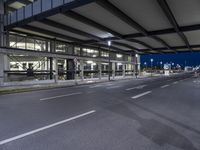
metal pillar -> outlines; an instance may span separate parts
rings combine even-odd
[[[55,69],[54,78],[56,84],[58,80],[58,62],[57,58],[54,58],[54,71]]]
[[[50,64],[49,70],[50,68],[50,80],[54,79],[53,78],[53,59],[51,56],[49,59],[49,64],[50,62],[49,66]],[[51,40],[50,43],[50,49],[49,49],[51,53],[54,52],[55,52],[55,41]]]
[[[3,21],[4,7],[4,1],[2,0],[0,2],[0,46],[1,48],[4,44],[3,45],[4,41],[4,30]],[[4,68],[5,70],[4,63],[5,63],[4,60],[4,55],[2,54],[0,54],[0,86],[4,84]]]
[[[4,55],[2,54],[0,54],[0,86],[4,84]]]
[[[102,78],[102,67],[101,62],[98,62],[98,66],[99,76],[100,81]]]
[[[81,74],[80,72],[81,78],[82,82],[84,79],[84,61],[82,60],[80,60],[80,66]]]
[[[110,45],[109,47],[109,57],[108,64],[109,62],[108,66],[109,64],[108,71],[108,79],[110,82],[111,72],[111,58]]]
[[[116,64],[114,61],[112,64],[112,77],[114,80],[115,76]]]
[[[121,65],[123,66],[123,78],[125,78],[126,72],[126,65],[125,64]]]

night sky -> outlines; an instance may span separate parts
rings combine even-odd
[[[157,54],[149,55],[151,54],[145,55],[141,55],[141,65],[145,66],[144,65],[145,61],[147,64],[147,66],[150,66],[151,62],[150,63],[150,59],[152,59],[154,60],[153,64],[154,66],[159,65],[162,60],[163,64],[168,63],[174,63],[175,65],[178,64],[182,66],[180,67],[189,66],[199,66],[200,64],[200,52],[188,52],[190,53],[186,53],[170,54]]]

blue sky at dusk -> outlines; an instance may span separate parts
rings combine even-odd
[[[194,53],[188,52],[190,53],[186,53],[170,54],[157,54],[149,55],[151,54],[145,55],[141,55],[141,63],[143,66],[145,61],[149,67],[151,63],[150,60],[151,58],[154,59],[153,65],[159,64],[162,60],[163,63],[170,63],[174,62],[173,63],[181,65],[183,67],[184,67],[186,63],[186,66],[195,66],[200,65],[200,52],[192,52]]]

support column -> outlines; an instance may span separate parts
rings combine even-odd
[[[80,60],[80,67],[81,73],[80,74],[82,82],[84,79],[84,61],[82,60]]]
[[[137,67],[138,73],[140,76],[141,74],[141,69],[140,56],[138,56],[137,61],[137,65],[138,69]]]
[[[68,70],[67,75],[67,80],[71,80],[75,79],[75,67],[74,60],[72,59],[67,59],[67,72]]]
[[[0,54],[0,86],[4,84],[4,55],[2,54]]]
[[[58,80],[58,62],[57,58],[54,58],[54,71],[55,69],[54,78],[56,84]]]
[[[114,61],[112,64],[112,77],[114,80],[115,76],[116,64]]]
[[[123,69],[123,78],[125,78],[125,77],[126,71],[125,73],[126,69],[126,65],[124,64],[122,65]]]
[[[4,1],[2,0],[0,0],[0,46],[3,46],[4,44],[4,22],[3,24],[4,20],[3,16],[4,12]]]
[[[9,69],[9,64],[7,56],[8,55],[0,54],[0,86],[4,84],[5,76],[4,71],[7,69]],[[4,45],[4,21],[3,14],[4,16],[4,1],[2,0],[0,0],[0,47],[3,47]]]
[[[99,76],[100,81],[102,78],[102,67],[101,62],[98,62],[98,66]]]
[[[49,66],[50,72],[50,80],[54,79],[53,78],[53,59],[51,56],[49,59],[50,68]],[[53,52],[55,52],[55,40],[51,40],[50,43],[50,50],[51,54]]]

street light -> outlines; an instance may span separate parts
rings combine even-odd
[[[155,60],[151,59],[150,58],[151,64],[151,75],[152,77],[153,69],[153,61]]]
[[[137,79],[138,71],[138,63],[137,58],[138,60],[138,54],[135,54],[136,60],[136,64],[135,67],[136,65],[135,71],[135,75]]]
[[[147,69],[147,62],[144,62],[145,69]]]
[[[160,64],[160,68],[162,71],[162,66],[163,62],[161,60]]]
[[[110,47],[112,43],[111,41],[108,41],[109,51],[109,68],[108,79],[110,82],[110,73],[111,69],[110,58],[111,60],[110,55]]]

